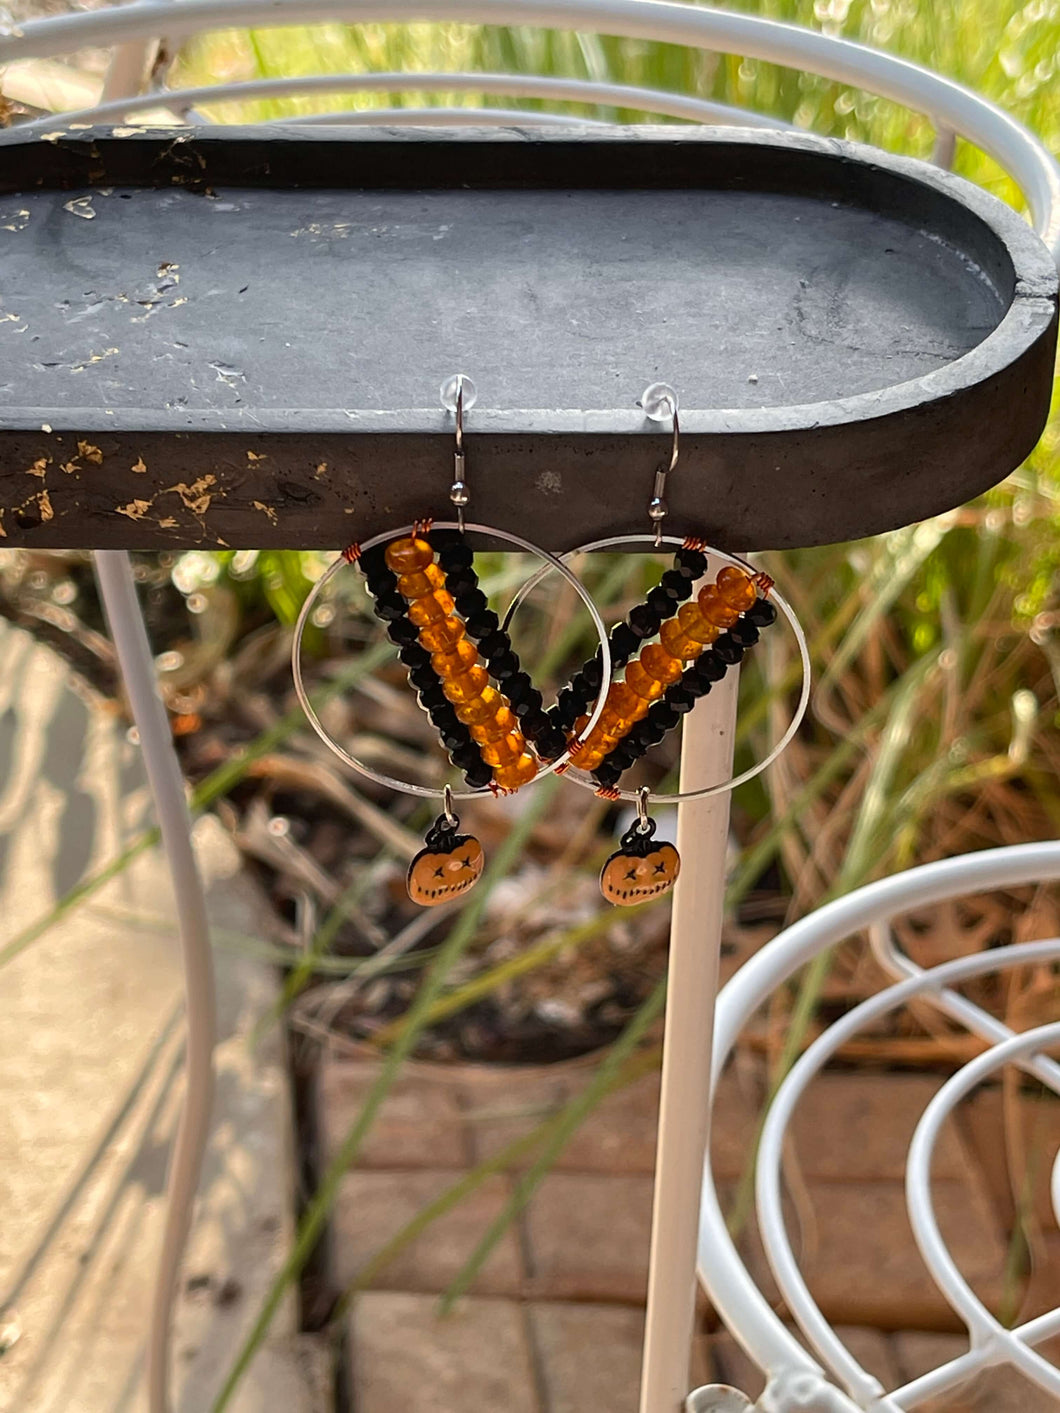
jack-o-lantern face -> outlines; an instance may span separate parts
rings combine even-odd
[[[410,898],[420,906],[434,906],[448,902],[463,895],[477,882],[483,871],[484,857],[481,845],[474,836],[449,834],[435,840],[417,854],[410,865],[407,877],[407,888]]]
[[[663,894],[673,887],[680,870],[680,857],[676,848],[667,842],[657,844],[651,843],[646,851],[634,851],[636,847],[623,847],[609,858],[602,869],[600,880],[601,891],[606,899],[618,906],[632,906]]]

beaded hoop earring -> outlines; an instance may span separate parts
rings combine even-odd
[[[770,579],[742,558],[708,546],[702,538],[663,535],[665,479],[678,462],[679,424],[676,393],[661,383],[647,389],[640,403],[654,420],[673,417],[673,443],[669,463],[658,468],[648,510],[652,532],[603,538],[569,551],[562,558],[630,545],[673,546],[674,562],[648,594],[609,634],[610,667],[600,652],[586,662],[565,687],[548,715],[567,738],[571,767],[559,764],[569,779],[607,799],[636,801],[639,817],[601,873],[601,889],[609,901],[628,906],[671,889],[678,875],[681,861],[672,845],[654,845],[655,824],[647,814],[647,803],[670,804],[726,793],[761,774],[790,743],[808,709],[811,680],[809,650],[799,620]],[[762,761],[731,779],[692,791],[667,794],[618,789],[620,777],[651,747],[661,741],[759,638],[761,629],[776,621],[778,607],[795,634],[803,673],[799,704],[785,733]],[[509,606],[503,623],[507,628],[516,608],[548,571],[544,568],[521,589]],[[711,558],[723,561],[720,571],[693,596],[695,582],[707,574]],[[589,721],[586,708],[591,697],[596,696],[595,723]],[[625,668],[623,681],[611,681],[613,668]]]
[[[463,523],[469,495],[464,477],[463,412],[474,394],[470,380],[460,376],[455,382],[456,448],[450,497],[458,510],[457,521],[421,521],[347,547],[314,584],[299,613],[292,651],[292,672],[296,694],[313,730],[337,757],[357,772],[391,789],[444,801],[444,809],[428,832],[423,850],[413,860],[407,880],[410,898],[424,906],[440,905],[467,891],[479,878],[484,863],[481,845],[473,836],[461,835],[452,801],[492,793],[510,793],[563,767],[605,709],[602,689],[581,731],[567,735],[546,713],[541,695],[521,666],[506,630],[479,587],[465,532],[482,534],[540,558],[546,570],[560,572],[586,606],[600,642],[601,659],[609,676],[611,659],[606,627],[592,598],[575,574],[557,557],[517,535],[488,526]],[[439,789],[407,782],[375,770],[343,748],[324,727],[306,692],[302,669],[302,643],[307,624],[324,587],[346,567],[355,565],[363,572],[376,616],[385,623],[422,708],[426,711],[454,765],[463,772],[467,790]]]

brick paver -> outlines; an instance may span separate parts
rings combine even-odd
[[[377,1277],[351,1322],[356,1413],[414,1405],[427,1389],[432,1413],[495,1413],[499,1407],[534,1413],[636,1412],[649,1245],[658,1081],[654,1075],[609,1098],[580,1130],[490,1259],[457,1323],[436,1321],[431,1293],[447,1288],[531,1158],[523,1157],[432,1226]],[[890,1389],[906,1380],[948,1339],[957,1322],[923,1267],[908,1224],[902,1182],[909,1137],[939,1081],[926,1076],[831,1073],[810,1088],[798,1111],[786,1211],[793,1242],[812,1293],[861,1364]],[[349,1281],[366,1257],[466,1169],[532,1129],[575,1094],[591,1067],[574,1064],[520,1071],[469,1067],[412,1073],[388,1101],[358,1167],[345,1179],[335,1225],[335,1275]],[[934,1192],[940,1223],[962,1271],[990,1306],[1001,1298],[1007,1239],[997,1186],[997,1128],[972,1131],[963,1119],[943,1133],[936,1155]],[[761,1081],[746,1064],[721,1076],[712,1141],[714,1172],[731,1193],[746,1167],[760,1114]],[[374,1073],[369,1065],[336,1062],[320,1081],[325,1146],[330,1152],[352,1120]],[[726,1332],[717,1330],[697,1337],[692,1374],[697,1382],[725,1381],[757,1397],[763,1378]],[[936,1409],[1035,1413],[1050,1405],[1015,1375],[996,1371]],[[1043,1238],[1029,1304],[1036,1314],[1056,1284],[1049,1238]],[[770,1300],[776,1291],[752,1224],[740,1241],[753,1275]]]
[[[527,1225],[531,1291],[536,1297],[572,1300],[598,1300],[638,1303],[645,1299],[651,1222],[652,1181],[649,1177],[554,1173],[544,1180],[527,1209]]]
[[[357,1170],[344,1177],[333,1219],[333,1276],[342,1289],[355,1277],[367,1259],[429,1203],[460,1177],[460,1172],[427,1170],[398,1172]],[[372,1286],[388,1290],[441,1293],[449,1287],[510,1195],[510,1180],[504,1175],[487,1178],[474,1193],[438,1219],[379,1273]],[[473,1284],[474,1294],[519,1295],[524,1284],[524,1268],[516,1229],[508,1228]]]
[[[385,1169],[464,1167],[472,1157],[464,1127],[459,1093],[452,1083],[415,1078],[398,1080],[390,1091],[362,1147],[358,1166]],[[317,1098],[324,1144],[328,1154],[335,1151],[356,1119],[379,1070],[369,1063],[331,1058],[321,1066]]]
[[[910,1139],[921,1115],[940,1086],[940,1080],[920,1075],[827,1073],[815,1079],[798,1102],[791,1130],[802,1176],[807,1179],[870,1181],[903,1181]],[[935,1178],[962,1179],[968,1168],[968,1153],[951,1124],[940,1133],[932,1169]]]
[[[956,1327],[956,1318],[926,1271],[909,1228],[904,1192],[898,1183],[831,1183],[815,1185],[811,1190],[816,1221],[811,1244],[806,1242],[802,1268],[814,1297],[829,1320],[888,1328],[948,1329]],[[936,1183],[938,1219],[957,1264],[971,1284],[991,1304],[997,1304],[1001,1291],[1005,1251],[989,1204],[964,1184]]]
[[[395,1292],[367,1292],[356,1299],[350,1320],[350,1380],[356,1413],[410,1413],[420,1409],[443,1413],[540,1413],[524,1309],[513,1300],[470,1298],[460,1303],[453,1315],[439,1318],[436,1300],[428,1296]]]
[[[549,1413],[637,1413],[644,1315],[639,1308],[566,1303],[536,1303],[529,1306],[530,1327],[541,1373]]]

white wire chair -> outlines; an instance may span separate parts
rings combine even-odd
[[[987,1077],[1007,1064],[1018,1065],[1060,1095],[1060,1065],[1040,1053],[1060,1042],[1060,1023],[1016,1033],[953,988],[973,977],[1060,960],[1060,939],[1033,941],[963,957],[923,970],[897,949],[888,924],[901,914],[968,894],[1060,879],[1060,841],[1000,848],[928,864],[862,888],[795,923],[749,960],[718,996],[713,1067],[715,1080],[751,1015],[800,967],[852,934],[867,929],[876,958],[896,981],[830,1025],[806,1050],[779,1087],[764,1123],[756,1164],[756,1203],[759,1230],[767,1259],[787,1310],[818,1358],[814,1359],[781,1322],[754,1282],[729,1235],[709,1165],[704,1176],[699,1247],[699,1276],[725,1324],[770,1381],[759,1407],[780,1413],[810,1408],[900,1413],[920,1406],[994,1365],[1009,1364],[1060,1403],[1060,1371],[1034,1348],[1060,1330],[1060,1308],[1010,1331],[991,1315],[963,1278],[940,1233],[931,1194],[931,1160],[938,1134],[958,1103]],[[908,1151],[906,1205],[919,1251],[936,1286],[969,1332],[970,1351],[890,1393],[856,1361],[824,1317],[798,1267],[782,1213],[782,1156],[787,1130],[801,1095],[837,1050],[862,1028],[914,1000],[932,1006],[990,1046],[941,1087],[921,1118]],[[1052,1205],[1060,1222],[1060,1154],[1052,1170]],[[712,1409],[705,1389],[688,1407]]]
[[[57,117],[45,117],[24,125],[29,133],[67,124],[125,119],[151,108],[166,107],[186,119],[197,120],[196,104],[251,98],[376,90],[464,92],[622,106],[689,121],[777,127],[777,120],[694,97],[595,81],[522,74],[323,75],[181,90],[166,87],[167,68],[180,45],[196,34],[242,26],[266,28],[339,19],[349,23],[435,21],[527,26],[598,33],[744,56],[807,71],[878,94],[928,116],[937,126],[936,158],[948,164],[958,135],[979,146],[1008,171],[1024,194],[1037,231],[1060,259],[1060,169],[1042,144],[1016,120],[972,92],[916,64],[837,38],[766,19],[662,0],[479,0],[472,4],[450,0],[141,0],[137,3],[31,21],[0,34],[0,66],[19,59],[57,57],[91,45],[112,50],[101,104]],[[554,116],[497,109],[435,108],[420,112],[404,109],[322,115],[310,121],[453,124],[564,121]],[[150,69],[151,93],[140,92]],[[166,58],[151,64],[160,47]]]
[[[340,20],[348,23],[446,21],[600,33],[752,58],[814,73],[892,100],[931,119],[936,129],[935,160],[948,167],[959,135],[988,154],[1012,177],[1025,199],[1035,230],[1060,262],[1060,167],[1031,132],[988,101],[923,67],[836,37],[757,17],[662,0],[231,0],[138,0],[0,28],[0,66],[31,58],[57,58],[91,46],[111,51],[100,103],[79,110],[37,118],[20,126],[27,138],[80,124],[123,122],[159,108],[189,123],[203,122],[199,106],[300,94],[431,91],[621,107],[685,121],[777,128],[777,120],[692,96],[599,81],[526,74],[347,74],[283,78],[178,90],[167,87],[167,75],[180,46],[199,33],[242,27],[264,28]],[[779,1221],[777,1144],[787,1109],[808,1071],[800,1067],[781,1092],[762,1147],[759,1202],[779,1276],[824,1364],[814,1361],[772,1315],[729,1242],[709,1177],[703,1194],[702,1273],[725,1321],[769,1376],[773,1410],[872,1408],[894,1413],[983,1365],[988,1316],[969,1305],[932,1237],[923,1176],[934,1118],[910,1168],[924,1225],[921,1241],[959,1309],[967,1309],[974,1349],[958,1371],[942,1371],[888,1396],[853,1361],[808,1299]],[[126,559],[111,553],[98,561],[101,583],[126,679],[138,687],[132,696],[172,867],[186,904],[182,924],[190,1017],[188,1107],[174,1153],[165,1239],[151,1318],[147,1377],[151,1413],[166,1411],[169,1310],[205,1139],[210,1097],[211,1009],[209,943],[195,891],[177,761],[149,688],[153,670]],[[773,983],[826,943],[836,921],[859,927],[896,911],[919,872],[855,896],[868,910],[860,923],[838,903],[790,932],[725,990],[715,1052],[723,1060],[762,983]],[[585,123],[584,119],[487,106],[335,112],[300,119],[307,123],[460,125]],[[931,886],[987,887],[1010,866],[1021,877],[1060,874],[1060,851],[1004,852],[938,866]],[[669,1351],[646,1362],[641,1409],[669,1413],[679,1353],[672,1338],[658,1342]],[[729,1413],[748,1405],[734,1391],[704,1390],[692,1396],[689,1408]],[[999,1342],[1019,1341],[1018,1364],[1055,1387],[1030,1345],[1043,1335],[1029,1328]],[[689,1309],[649,1308],[648,1348],[654,1331],[692,1317]],[[689,1103],[705,1091],[706,1075],[689,1077]],[[1032,1050],[1021,1062],[1053,1075]],[[929,990],[936,981],[908,978]]]

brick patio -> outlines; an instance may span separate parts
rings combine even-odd
[[[658,1081],[652,1076],[609,1098],[580,1130],[451,1316],[439,1319],[438,1300],[510,1193],[514,1173],[497,1172],[382,1270],[353,1303],[346,1351],[355,1413],[393,1413],[428,1399],[433,1413],[592,1413],[636,1413],[649,1237]],[[793,1129],[791,1228],[812,1293],[864,1365],[890,1388],[966,1348],[952,1315],[922,1268],[905,1215],[903,1173],[908,1137],[939,1081],[931,1077],[837,1072],[810,1089]],[[381,1112],[358,1166],[345,1178],[332,1232],[331,1265],[337,1288],[345,1287],[375,1252],[413,1215],[479,1161],[526,1132],[574,1093],[588,1067],[574,1064],[530,1072],[422,1067],[400,1082]],[[1008,1221],[996,1158],[996,1114],[987,1101],[945,1131],[937,1152],[935,1192],[940,1220],[962,1271],[990,1305],[1002,1297]],[[754,1085],[730,1073],[723,1078],[714,1139],[715,1171],[724,1182],[738,1182],[754,1132],[759,1101]],[[332,1057],[324,1062],[318,1091],[326,1146],[331,1151],[352,1121],[373,1077],[372,1064]],[[763,1380],[703,1303],[693,1357],[694,1380],[730,1382],[757,1396]],[[1018,1375],[995,1374],[933,1409],[1040,1413],[1050,1402]],[[1060,1296],[1054,1271],[1037,1271],[1028,1296],[1037,1311]],[[748,1260],[767,1293],[771,1282],[753,1236],[744,1241]]]

